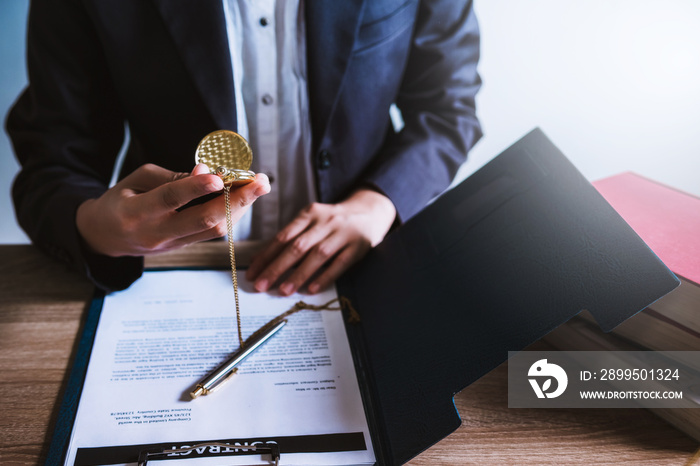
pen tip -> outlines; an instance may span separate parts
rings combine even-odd
[[[190,392],[190,395],[193,400],[204,393],[204,389],[200,386],[198,386],[194,391]]]

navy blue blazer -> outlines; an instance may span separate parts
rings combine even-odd
[[[195,147],[204,135],[216,129],[237,130],[233,78],[221,0],[33,0],[30,9],[27,46],[29,85],[8,115],[7,128],[22,168],[12,188],[18,221],[38,247],[82,270],[103,289],[124,289],[142,273],[141,258],[110,258],[88,254],[83,248],[75,224],[75,210],[86,199],[100,196],[107,187],[128,124],[131,137],[121,176],[148,162],[186,173],[192,169]],[[473,101],[480,84],[476,69],[479,53],[479,32],[470,1],[438,0],[306,0],[307,56],[313,145],[313,163],[320,202],[338,202],[358,185],[369,184],[386,194],[394,202],[401,222],[415,215],[430,199],[446,188],[480,134]],[[406,127],[396,134],[390,124],[389,109],[393,102],[401,109]]]

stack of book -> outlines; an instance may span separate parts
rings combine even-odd
[[[624,173],[592,183],[601,194],[659,257],[680,279],[681,285],[673,291],[614,329],[612,334],[604,334],[594,323],[593,317],[587,312],[582,312],[579,317],[562,326],[546,337],[546,341],[563,350],[587,350],[591,351],[622,350],[700,351],[700,198],[666,186],[633,173]],[[681,430],[700,441],[700,409],[658,409],[653,411]],[[696,367],[700,361],[679,361]]]

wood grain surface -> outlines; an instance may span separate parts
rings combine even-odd
[[[485,464],[535,465],[546,464],[564,465],[613,464],[683,465],[700,464],[697,443],[643,409],[508,409],[507,404],[507,368],[505,363],[455,396],[455,402],[464,422],[457,431],[411,461],[410,465]],[[0,245],[0,382],[2,389],[0,400],[0,464],[39,464],[43,462],[54,426],[69,367],[75,352],[79,332],[93,288],[88,281],[41,254],[32,246]],[[147,266],[228,266],[225,242],[210,242],[173,253],[147,259]],[[256,246],[242,244],[237,248],[239,263],[244,264]],[[544,350],[551,349],[546,343],[538,342],[531,349]]]

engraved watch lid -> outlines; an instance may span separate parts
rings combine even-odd
[[[197,148],[195,155],[195,163],[205,163],[211,170],[215,170],[219,167],[224,167],[230,171],[235,170],[249,170],[252,163],[252,151],[247,141],[237,133],[229,130],[218,130],[207,135],[202,139]]]

